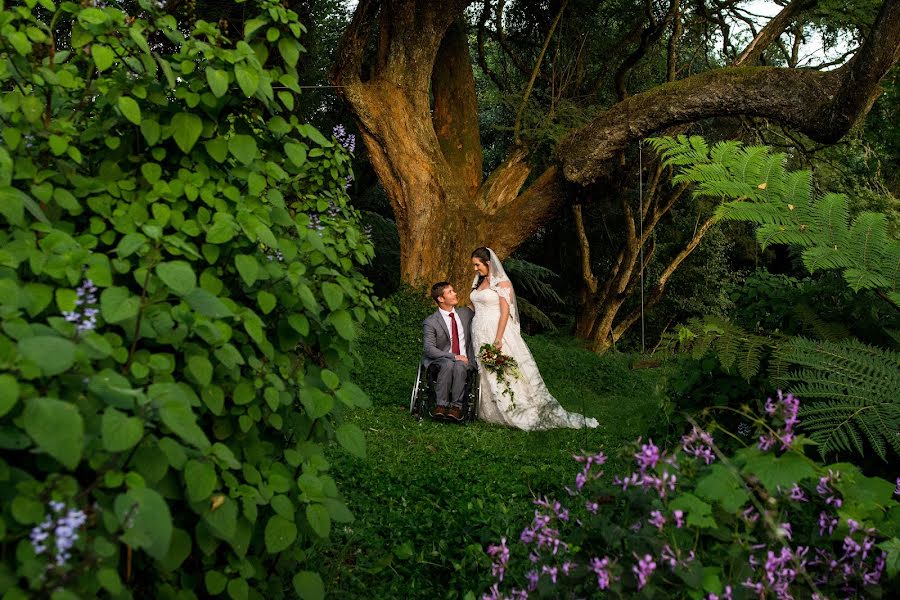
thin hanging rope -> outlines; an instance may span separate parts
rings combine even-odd
[[[643,236],[643,210],[642,187],[642,142],[638,141],[639,159],[639,212],[640,234],[639,240],[640,244],[640,268],[641,290],[641,340],[642,354],[645,354],[645,332],[644,309],[644,259]]]

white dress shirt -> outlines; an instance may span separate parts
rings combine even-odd
[[[451,354],[452,352],[452,341],[453,329],[450,315],[453,314],[454,319],[456,320],[459,337],[460,356],[467,356],[466,349],[466,336],[460,317],[453,311],[452,313],[444,310],[439,308],[439,310],[444,321],[451,338]]]

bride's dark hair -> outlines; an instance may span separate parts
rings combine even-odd
[[[490,257],[490,250],[486,247],[479,247],[474,250],[471,255],[471,258],[478,258],[481,262],[489,267],[491,262]],[[472,289],[477,290],[486,276],[478,274],[479,275]]]

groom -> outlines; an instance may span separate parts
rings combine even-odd
[[[467,307],[457,307],[458,301],[457,293],[449,282],[444,281],[433,284],[431,294],[439,309],[423,321],[424,352],[422,362],[426,369],[437,369],[438,373],[435,387],[436,405],[432,416],[439,419],[446,419],[459,422],[463,420],[462,409],[468,370],[475,368],[471,331],[471,324],[475,313]]]

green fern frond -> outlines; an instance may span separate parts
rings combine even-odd
[[[822,244],[830,247],[837,246],[842,249],[847,241],[848,236],[849,210],[849,200],[844,194],[827,193],[818,202],[817,210],[814,214],[817,218],[817,227],[822,236]]]
[[[811,203],[812,195],[812,175],[811,171],[805,171],[801,170],[788,173],[785,177],[785,187],[782,199],[786,204],[792,204],[795,206],[807,206]]]
[[[516,300],[520,314],[539,324],[543,328],[552,331],[556,331],[556,327],[553,321],[549,316],[527,300],[518,296]]]
[[[811,331],[820,339],[828,341],[838,341],[844,339],[849,338],[851,334],[847,327],[840,323],[826,321],[820,317],[818,313],[811,307],[807,304],[803,303],[796,306],[794,311],[800,321],[806,329]]]
[[[718,219],[734,221],[752,222],[760,225],[767,224],[781,224],[783,221],[783,217],[775,206],[768,204],[758,204],[750,202],[740,201],[731,201],[723,204],[717,207],[714,213]]]
[[[769,246],[778,244],[795,245],[803,247],[811,245],[815,242],[815,237],[808,229],[801,226],[791,225],[769,224],[764,224],[757,228],[756,235],[757,241],[763,249],[767,249]]]
[[[851,227],[849,235],[850,250],[858,259],[860,268],[869,270],[882,261],[887,250],[886,246],[887,240],[887,220],[885,215],[880,213],[864,212],[855,219]]]
[[[827,246],[817,246],[803,250],[802,257],[805,267],[812,273],[825,269],[846,269],[852,265],[849,255],[845,252],[838,248]]]

